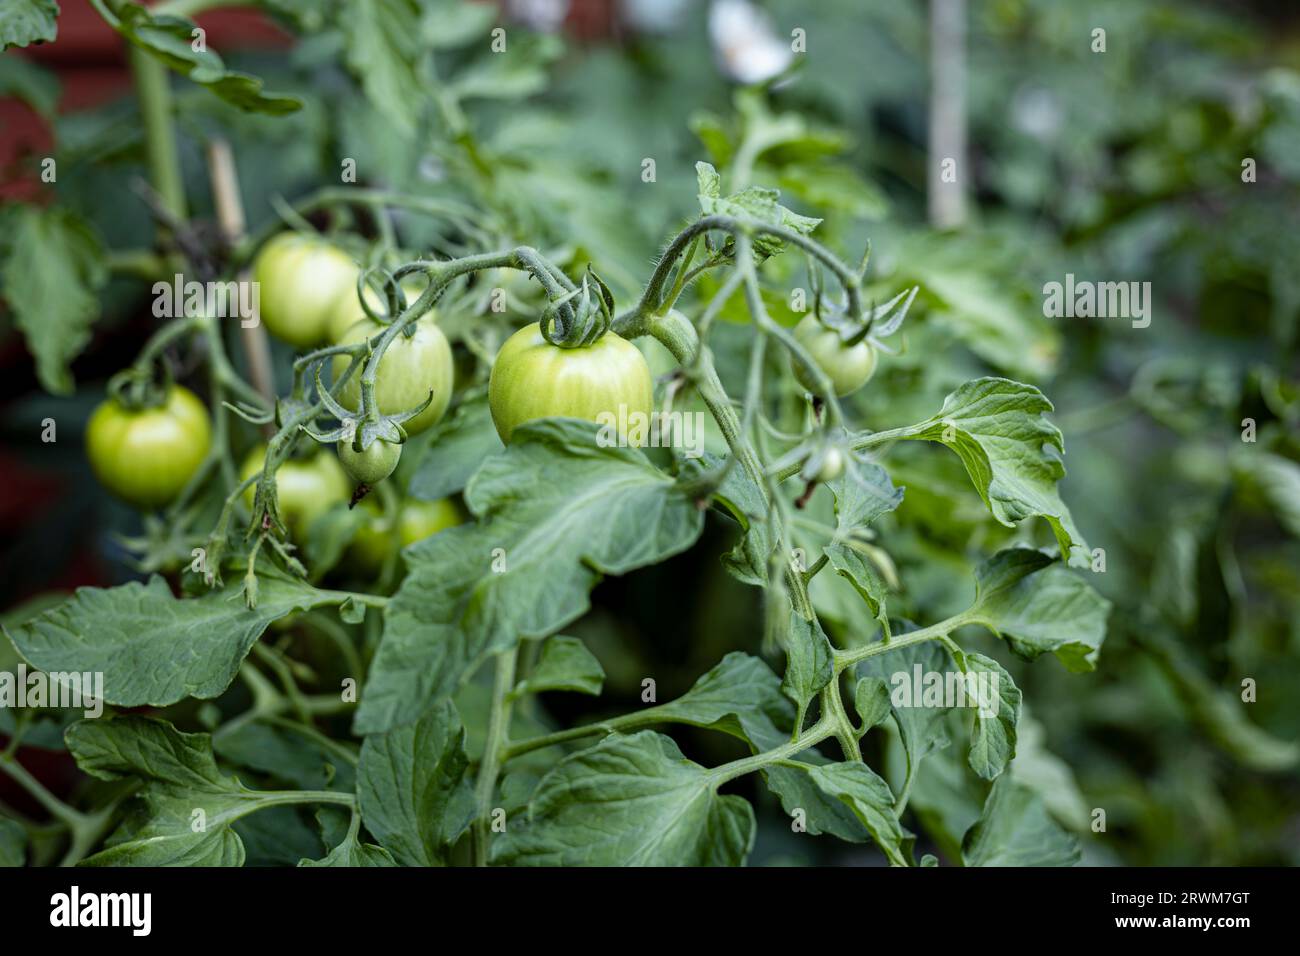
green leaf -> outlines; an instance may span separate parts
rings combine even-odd
[[[884,722],[890,715],[892,710],[888,685],[880,677],[864,677],[859,679],[855,688],[854,701],[855,710],[861,719],[860,736]]]
[[[969,623],[982,623],[1004,639],[1019,656],[1031,661],[1047,651],[1055,654],[1070,671],[1092,671],[1106,631],[1106,621],[1111,605],[1075,573],[1037,550],[1012,548],[997,553],[976,568],[976,602],[964,616]]]
[[[962,838],[980,816],[987,795],[988,785],[970,773],[966,761],[951,748],[930,753],[919,768],[909,792],[908,809],[920,827],[943,855],[954,861],[960,861]]]
[[[385,848],[359,842],[355,833],[349,832],[342,842],[337,845],[326,857],[318,860],[303,859],[298,865],[304,867],[395,867],[399,865]]]
[[[698,679],[688,692],[680,697],[655,708],[656,714],[672,721],[723,731],[748,742],[758,751],[771,749],[789,740],[795,717],[794,710],[783,694],[779,680],[768,665],[759,658],[737,651],[726,654],[722,661]]]
[[[300,789],[309,790],[331,789],[351,793],[355,788],[355,750],[351,762],[345,754],[336,752],[321,745],[311,736],[291,725],[249,722],[226,725],[213,733],[213,749],[224,760],[259,772]],[[340,750],[347,746],[339,743]]]
[[[994,782],[979,818],[964,835],[961,855],[967,866],[1073,866],[1081,859],[1077,840],[1053,820],[1036,792],[1004,774]]]
[[[494,6],[487,4],[462,2],[464,0],[426,0],[424,5],[423,36],[429,48],[436,50],[458,49],[481,39],[496,21],[498,12]]]
[[[1281,526],[1293,536],[1300,538],[1300,464],[1284,457],[1264,452],[1247,454],[1243,453],[1234,459],[1234,468],[1252,478]]]
[[[1016,732],[1022,696],[1009,674],[994,660],[979,654],[962,654],[957,660],[967,678],[974,678],[977,697],[975,701],[975,718],[968,759],[971,767],[982,779],[993,780],[1003,772],[1016,753]]]
[[[858,664],[859,676],[880,680],[891,687],[890,703],[895,722],[898,727],[906,758],[907,766],[903,792],[909,791],[921,761],[932,752],[948,746],[949,738],[944,723],[946,711],[942,706],[926,706],[923,700],[915,700],[911,690],[918,667],[921,673],[942,673],[951,667],[950,658],[943,646],[934,641],[907,645],[878,654]],[[898,636],[914,629],[909,626],[904,626]]]
[[[866,829],[893,866],[909,866],[908,855],[902,846],[910,835],[903,829],[893,809],[894,797],[887,783],[862,762],[840,762],[816,766],[808,765],[804,771],[812,782],[824,793],[839,800],[847,806]]]
[[[995,518],[1008,528],[1031,516],[1043,516],[1053,529],[1063,556],[1074,563],[1086,563],[1089,556],[1085,541],[1075,527],[1069,511],[1059,497],[1055,484],[1066,475],[1061,459],[1064,447],[1060,430],[1042,415],[1054,407],[1037,388],[1002,378],[985,377],[965,383],[947,397],[939,413],[927,421],[899,430],[894,437],[935,441],[948,445],[960,457],[973,483]]]
[[[806,620],[793,609],[789,615],[790,625],[785,635],[786,669],[782,683],[782,691],[797,705],[800,716],[805,713],[810,702],[834,677],[832,649],[829,640],[816,619]]]
[[[706,112],[699,112],[691,115],[688,122],[689,127],[706,149],[713,164],[725,166],[734,156],[735,146],[723,122],[717,115]],[[705,193],[702,187],[698,192]],[[719,195],[716,191],[712,195]],[[713,165],[708,167],[713,170]]]
[[[337,565],[360,529],[369,522],[374,520],[374,514],[363,508],[350,508],[346,502],[338,502],[311,520],[303,547],[302,558],[315,575],[323,575]]]
[[[1151,636],[1144,644],[1172,683],[1177,694],[1200,729],[1218,746],[1243,765],[1262,772],[1280,772],[1295,767],[1300,761],[1300,745],[1294,740],[1279,739],[1253,723],[1247,717],[1240,697],[1215,685],[1185,659],[1178,647],[1166,639]]]
[[[786,164],[781,170],[776,182],[783,192],[795,196],[818,211],[838,213],[845,218],[876,220],[884,219],[889,214],[890,204],[884,192],[868,181],[853,167],[835,163]]]
[[[498,837],[493,848],[493,863],[512,865],[611,866],[721,866],[742,864],[753,844],[755,825],[752,807],[742,797],[717,794],[717,779],[705,768],[686,759],[672,739],[648,730],[627,736],[611,735],[593,747],[567,757],[543,778],[531,800],[525,819],[511,820],[506,833]]]
[[[897,509],[903,500],[904,490],[893,485],[887,472],[880,466],[869,462],[853,461],[843,475],[827,484],[834,496],[836,517],[836,537],[843,537],[866,528],[878,518]]]
[[[300,807],[283,805],[258,808],[257,812],[240,817],[231,826],[245,848],[244,867],[279,867],[296,866],[304,858],[314,858],[320,854],[321,839],[317,831],[308,820]]]
[[[420,105],[429,102],[428,87],[422,77],[421,63],[424,58],[421,43],[420,5],[415,0],[352,0],[337,26],[344,34],[345,61],[349,70],[357,77],[369,101],[405,136],[415,134],[415,119],[421,112]]]
[[[834,571],[848,581],[867,604],[887,641],[891,635],[887,606],[888,587],[874,565],[859,547],[854,547],[852,539],[879,517],[896,509],[903,500],[903,489],[895,487],[884,469],[876,464],[854,460],[841,477],[829,483],[835,501],[836,529],[834,538],[823,550]]]
[[[697,162],[696,166],[700,205],[704,215],[719,215],[751,220],[770,225],[783,227],[804,236],[810,235],[823,220],[796,214],[778,203],[779,193],[775,190],[752,186],[725,198],[720,196],[720,177],[709,163]],[[784,239],[768,234],[753,236],[754,255],[760,260],[780,253],[784,248]]]
[[[368,829],[400,864],[415,866],[432,866],[445,864],[447,846],[468,822],[462,818],[467,796],[465,734],[455,708],[448,701],[433,708],[418,721],[386,733],[367,737],[362,748],[357,787],[363,819]]]
[[[486,53],[456,76],[450,86],[461,99],[481,98],[504,99],[519,99],[541,92],[546,88],[548,76],[546,67],[561,54],[563,46],[559,38],[552,35],[526,35],[511,32],[508,37],[507,53]]]
[[[218,771],[208,734],[182,734],[165,721],[132,715],[112,719],[84,720],[70,726],[66,736],[68,748],[83,771],[101,780],[142,779],[145,784],[137,795],[145,813],[129,818],[104,850],[85,861],[85,866],[138,865],[240,866],[244,863],[245,848],[231,826],[235,820],[259,808],[261,796]]]
[[[871,835],[852,808],[835,794],[826,792],[806,771],[809,765],[827,760],[815,751],[807,751],[795,760],[766,766],[761,772],[770,791],[778,797],[784,811],[794,820],[796,813],[801,813],[806,832],[813,835],[829,834],[846,842],[861,844],[872,840]]]
[[[767,507],[761,490],[740,466],[732,466],[724,476],[721,484],[714,495],[714,500],[741,525],[742,537],[722,560],[724,566],[731,575],[744,583],[765,588],[767,582],[769,559],[773,547],[766,519]],[[706,454],[703,459],[704,467],[710,469],[717,467],[722,461]]]
[[[227,69],[219,54],[205,48],[200,51],[194,48],[196,24],[188,18],[168,15],[155,15],[147,8],[130,0],[91,0],[92,4],[109,25],[134,45],[160,60],[171,69],[207,88],[223,100],[244,111],[281,115],[301,110],[302,100],[292,96],[263,92],[263,80],[255,76]]]
[[[1083,830],[1088,826],[1089,809],[1072,769],[1065,761],[1048,750],[1045,744],[1045,732],[1041,724],[1034,720],[1022,709],[1017,729],[1016,752],[1009,769],[1013,778],[1036,792],[1055,819],[1068,829]]]
[[[15,821],[4,817],[0,817],[0,868],[22,867],[25,863],[27,838],[25,829]]]
[[[712,165],[706,162],[697,162],[695,167],[697,174],[697,191],[702,204],[706,201],[711,202],[720,198],[721,194],[721,176]]]
[[[851,583],[854,589],[865,602],[879,625],[885,640],[889,640],[891,636],[887,607],[888,587],[870,560],[859,550],[836,540],[825,547],[824,551],[831,566],[836,573]]]
[[[260,578],[259,607],[248,610],[238,585],[191,599],[175,598],[163,577],[152,576],[147,584],[132,582],[112,589],[80,588],[71,600],[5,632],[26,660],[47,673],[103,672],[105,701],[121,707],[166,706],[187,697],[213,698],[229,687],[249,649],[271,622],[294,611],[305,610],[333,599],[308,585],[275,578]]]
[[[54,118],[60,93],[60,83],[56,74],[40,67],[23,57],[11,56],[0,58],[0,96],[12,96],[24,102],[47,121]]]
[[[599,447],[596,424],[569,419],[547,419],[522,426],[504,452],[485,461],[466,489],[466,502],[478,521],[436,534],[404,551],[410,572],[384,609],[385,630],[357,711],[357,732],[376,733],[415,719],[428,707],[451,696],[469,673],[490,654],[513,647],[520,638],[538,638],[554,633],[588,611],[590,590],[603,574],[621,574],[660,561],[693,545],[702,528],[703,516],[692,500],[635,448]]]
[[[599,696],[604,680],[604,672],[599,662],[579,639],[565,636],[554,636],[545,640],[536,664],[526,680],[520,681],[510,696],[516,698],[526,694],[560,690]]]
[[[500,452],[503,447],[492,420],[486,397],[460,404],[453,414],[432,429],[427,445],[411,478],[408,491],[412,497],[433,501],[462,491],[472,475],[487,458]]]
[[[1061,325],[1042,316],[1041,291],[1024,286],[1020,251],[1003,247],[996,237],[985,231],[966,239],[954,234],[919,233],[900,238],[890,249],[898,267],[888,276],[897,286],[919,285],[916,307],[947,344],[956,339],[996,370],[1033,381],[1049,380],[1056,370],[1062,349]]]
[[[103,245],[91,226],[70,212],[54,207],[19,206],[11,209],[6,221],[8,253],[0,266],[4,295],[35,359],[38,377],[43,387],[54,394],[70,394],[74,387],[69,365],[90,340],[90,328],[100,312],[99,293],[109,278]]]
[[[30,44],[53,41],[56,37],[59,8],[56,0],[7,0],[0,10],[0,52],[12,47],[24,47]]]

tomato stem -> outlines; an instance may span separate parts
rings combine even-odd
[[[476,866],[486,866],[488,862],[491,821],[497,778],[504,753],[508,747],[508,729],[512,705],[510,693],[513,689],[518,650],[518,646],[496,654],[496,667],[487,735],[476,786],[476,813],[473,826],[473,841],[474,861]]]

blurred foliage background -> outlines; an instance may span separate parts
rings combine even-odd
[[[850,259],[871,239],[873,285],[882,300],[914,282],[922,287],[901,351],[851,403],[857,422],[883,429],[931,416],[951,389],[976,374],[998,374],[1038,384],[1053,401],[1068,451],[1063,496],[1106,567],[1092,582],[1116,605],[1096,675],[1070,675],[1053,661],[1022,668],[984,635],[961,636],[1009,667],[1028,706],[1015,770],[1081,838],[1087,864],[1300,864],[1300,364],[1297,360],[1300,281],[1300,10],[1286,5],[1135,0],[997,0],[970,4],[967,42],[970,218],[958,229],[940,233],[926,226],[928,31],[925,3],[771,0],[763,4],[776,38],[804,29],[808,47],[790,78],[767,90],[740,86],[732,52],[716,49],[706,2],[618,3],[598,36],[565,36],[562,4],[505,4],[522,47],[502,64],[477,53],[475,15],[435,2],[416,43],[435,50],[435,76],[370,63],[356,53],[358,25],[340,5],[273,0],[268,13],[304,36],[289,47],[222,50],[227,62],[305,100],[291,116],[243,114],[201,87],[177,82],[188,190],[195,217],[213,215],[201,147],[213,135],[233,141],[252,230],[276,221],[272,197],[297,197],[338,179],[339,157],[355,157],[363,184],[474,203],[490,230],[592,262],[625,303],[647,276],[659,244],[696,211],[694,162],[752,163],[754,182],[779,188],[792,209],[826,218],[817,236]],[[39,390],[8,315],[2,321],[8,373],[1,419],[7,456],[25,463],[21,478],[58,494],[28,521],[8,514],[2,605],[13,608],[51,588],[128,576],[112,533],[138,533],[138,518],[94,489],[75,440],[39,448],[35,423],[52,414],[69,433],[149,331],[145,283],[118,272],[106,289],[93,339],[74,365],[77,392],[55,398]],[[662,700],[683,690],[730,648],[756,650],[761,621],[755,594],[725,575],[715,557],[730,548],[732,529],[718,521],[703,546],[666,564],[598,587],[593,613],[576,627],[610,675],[600,706],[619,711],[636,699],[642,675],[656,674]],[[897,614],[925,623],[962,608],[974,560],[1015,535],[991,521],[952,455],[911,446],[891,451],[891,474],[907,498],[881,525],[878,543],[897,566]],[[144,172],[132,97],[89,110],[54,112],[53,74],[6,66],[6,86],[48,116],[61,161],[56,200],[84,216],[112,249],[148,245],[153,227],[138,194],[120,185]],[[1121,319],[1043,317],[1043,284],[1078,279],[1150,282],[1154,301],[1149,328]],[[794,835],[762,787],[745,793],[763,809],[754,863],[875,863],[874,852]],[[961,835],[980,807],[939,754],[927,760],[910,808],[934,832]],[[713,339],[729,389],[743,377],[745,329],[720,322]],[[815,599],[836,630],[866,636],[867,618],[827,584]],[[773,314],[793,322],[783,291],[805,281],[796,262],[769,269]],[[437,246],[437,223],[404,213],[394,223],[407,247]],[[727,740],[688,735],[685,750],[707,762],[730,757]],[[546,700],[561,721],[594,716],[593,704]],[[891,760],[889,741],[871,739],[873,764]],[[435,100],[452,89],[465,126]],[[1106,53],[1089,48],[1093,28],[1107,30]],[[1093,808],[1106,810],[1106,832],[1091,830]],[[642,181],[644,159],[655,160],[655,181]],[[1242,681],[1250,679],[1257,698],[1242,704]]]

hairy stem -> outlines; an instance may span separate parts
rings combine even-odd
[[[173,125],[171,95],[167,68],[160,61],[133,44],[127,44],[128,56],[136,87],[144,130],[146,154],[151,184],[161,200],[166,211],[178,222],[187,218],[186,198]]]
[[[497,778],[503,753],[508,746],[508,729],[511,711],[510,692],[513,688],[518,651],[516,647],[496,655],[496,668],[487,736],[476,785],[476,813],[473,828],[474,860],[476,866],[487,866],[491,824],[490,819]]]

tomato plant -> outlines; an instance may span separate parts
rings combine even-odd
[[[1185,72],[1141,70],[1172,8],[1133,25],[1124,56],[1077,60],[1082,92],[1010,69],[1088,33],[1079,13],[1031,2],[980,10],[970,41],[1007,95],[971,98],[980,153],[948,167],[944,123],[921,150],[907,117],[935,107],[921,71],[961,61],[913,48],[928,26],[920,10],[834,1],[805,10],[815,50],[794,67],[780,34],[717,35],[745,1],[626,56],[575,56],[551,84],[557,38],[529,33],[491,4],[431,0],[323,5],[252,2],[304,45],[230,62],[194,45],[211,2],[96,0],[94,10],[128,45],[137,108],[95,111],[58,121],[56,190],[0,211],[3,295],[47,395],[24,400],[12,428],[49,430],[33,448],[136,508],[98,509],[86,482],[60,528],[113,574],[4,613],[0,674],[101,675],[103,714],[64,705],[0,711],[0,773],[36,810],[0,814],[0,863],[121,865],[506,866],[876,863],[898,867],[1286,861],[1298,707],[1286,692],[1296,616],[1300,394],[1292,368],[1295,256],[1276,210],[1294,208],[1286,149],[1300,86],[1215,52],[1238,100],[1201,88],[1197,108],[1164,109],[1205,50],[1172,54]],[[1167,281],[1155,311],[1204,307],[1141,325],[1150,312],[1057,321],[1043,289],[1092,265]],[[0,46],[54,38],[53,3],[0,22]],[[58,792],[18,762],[29,747],[63,752],[80,776]],[[49,114],[57,98],[39,67],[10,59],[0,77]],[[68,465],[54,427],[91,409],[82,452]],[[1257,151],[1270,165],[1247,201],[1230,173]],[[1134,119],[1113,77],[1161,86]],[[893,64],[864,78],[861,49]],[[1178,43],[1214,35],[1198,18]]]

